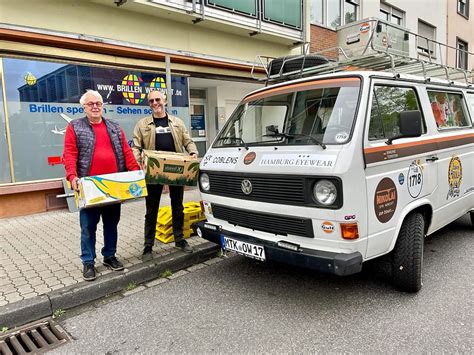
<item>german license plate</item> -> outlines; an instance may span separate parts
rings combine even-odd
[[[265,261],[265,251],[263,246],[258,245],[246,242],[239,241],[225,236],[221,236],[222,244],[224,250],[229,250],[237,252],[239,254],[252,258],[263,261]]]

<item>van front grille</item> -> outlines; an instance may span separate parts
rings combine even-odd
[[[220,205],[212,204],[212,211],[215,218],[225,220],[231,224],[248,228],[280,235],[294,235],[311,238],[314,237],[312,222],[310,219],[262,213],[240,209],[226,207]]]
[[[228,197],[252,200],[257,201],[285,204],[301,205],[306,203],[305,198],[305,177],[296,177],[289,175],[281,175],[277,176],[258,174],[231,174],[210,172],[206,171],[209,176],[211,189],[209,193]],[[244,179],[248,179],[252,185],[252,191],[249,195],[245,195],[242,191],[241,184]]]

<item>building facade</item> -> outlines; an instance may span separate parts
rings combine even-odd
[[[470,0],[420,0],[414,1],[400,0],[310,0],[311,28],[311,47],[313,51],[320,51],[326,48],[337,46],[337,31],[340,27],[362,19],[376,18],[407,29],[412,33],[409,38],[409,53],[410,57],[446,64],[452,67],[472,70],[474,63],[470,63],[469,59],[473,56],[472,43],[474,39],[474,22],[470,16]],[[456,51],[456,48],[466,52]]]
[[[130,140],[135,122],[150,113],[145,96],[151,90],[162,90],[168,94],[169,111],[183,119],[202,156],[220,128],[246,93],[263,86],[262,82],[252,78],[251,69],[257,55],[280,56],[297,53],[310,32],[306,27],[307,5],[304,0],[250,0],[240,1],[218,0],[20,0],[16,1],[0,0],[0,129],[0,218],[61,208],[66,203],[55,196],[62,192],[63,166],[61,160],[65,127],[70,120],[84,116],[78,100],[87,88],[100,91],[105,101],[105,116],[118,120]],[[259,77],[263,71],[257,68],[254,74]]]

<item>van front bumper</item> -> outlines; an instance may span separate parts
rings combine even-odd
[[[360,272],[362,268],[362,256],[360,252],[346,253],[337,253],[301,248],[297,251],[290,250],[279,246],[276,242],[267,241],[248,235],[233,232],[222,229],[220,226],[206,222],[198,222],[194,224],[195,230],[199,229],[198,235],[216,244],[221,245],[222,235],[240,241],[259,245],[264,247],[265,251],[266,260],[273,261],[333,274],[341,276],[354,274]],[[215,229],[209,227],[215,227]]]

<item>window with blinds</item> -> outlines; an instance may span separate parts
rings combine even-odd
[[[419,53],[427,55],[432,57],[436,57],[435,47],[436,48],[434,41],[436,41],[436,27],[432,26],[425,22],[418,20],[418,27],[417,48]]]

